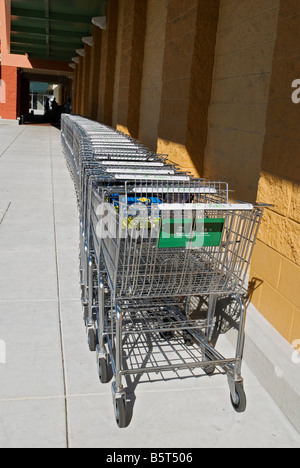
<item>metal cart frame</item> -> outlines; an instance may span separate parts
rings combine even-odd
[[[169,163],[166,156],[157,155],[130,137],[105,126],[80,117],[62,115],[62,144],[77,193],[80,222],[80,271],[85,323],[90,351],[95,351],[99,378],[102,383],[108,383],[113,375],[112,391],[116,422],[120,428],[128,425],[127,399],[124,381],[128,376],[175,371],[202,369],[210,376],[218,367],[227,375],[233,408],[240,413],[246,410],[246,399],[241,372],[244,345],[246,308],[243,296],[252,252],[263,212],[262,207],[244,203],[228,204],[228,185],[223,182],[212,182],[202,179],[196,179]],[[225,357],[215,348],[212,337],[216,321],[216,308],[218,300],[226,296],[237,305],[238,331],[234,356]],[[135,344],[144,339],[155,344],[162,350],[162,360],[155,359],[150,351],[141,354],[140,363],[128,361],[127,347],[130,343],[132,354],[139,347]],[[205,298],[206,305],[200,319],[192,316],[189,309],[190,299],[195,296]],[[173,348],[175,341],[182,350],[181,354]],[[170,348],[176,357],[171,357]]]

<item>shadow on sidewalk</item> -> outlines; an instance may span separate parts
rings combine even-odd
[[[51,112],[43,114],[44,115],[36,115],[33,113],[25,114],[21,116],[19,121],[19,125],[31,125],[48,126],[52,126],[60,130],[60,128],[61,110],[60,112],[54,114],[51,110]]]

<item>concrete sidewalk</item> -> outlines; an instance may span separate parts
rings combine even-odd
[[[61,150],[59,130],[50,126],[10,126],[3,123],[0,127],[0,345],[0,448],[7,448],[101,448],[131,448],[266,447],[300,447],[300,436],[258,381],[244,360],[243,370],[248,404],[245,414],[237,414],[231,406],[227,378],[221,374],[209,377],[200,372],[197,377],[187,374],[179,378],[174,374],[141,379],[138,386],[133,382],[129,399],[133,408],[131,423],[127,429],[118,429],[114,418],[110,384],[103,385],[99,382],[94,354],[88,350],[82,316],[78,276],[78,218],[74,189]],[[231,350],[230,341],[225,338],[222,346]]]

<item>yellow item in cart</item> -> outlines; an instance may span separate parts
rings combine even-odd
[[[145,198],[141,198],[137,199],[138,202],[146,204],[150,204],[151,202],[151,200],[147,198],[143,197]]]

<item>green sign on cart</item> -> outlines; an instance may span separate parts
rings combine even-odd
[[[157,247],[166,249],[169,248],[189,248],[215,246],[219,246],[220,245],[225,219],[221,218],[187,219],[188,218],[173,218],[169,219],[162,219],[161,229]]]

